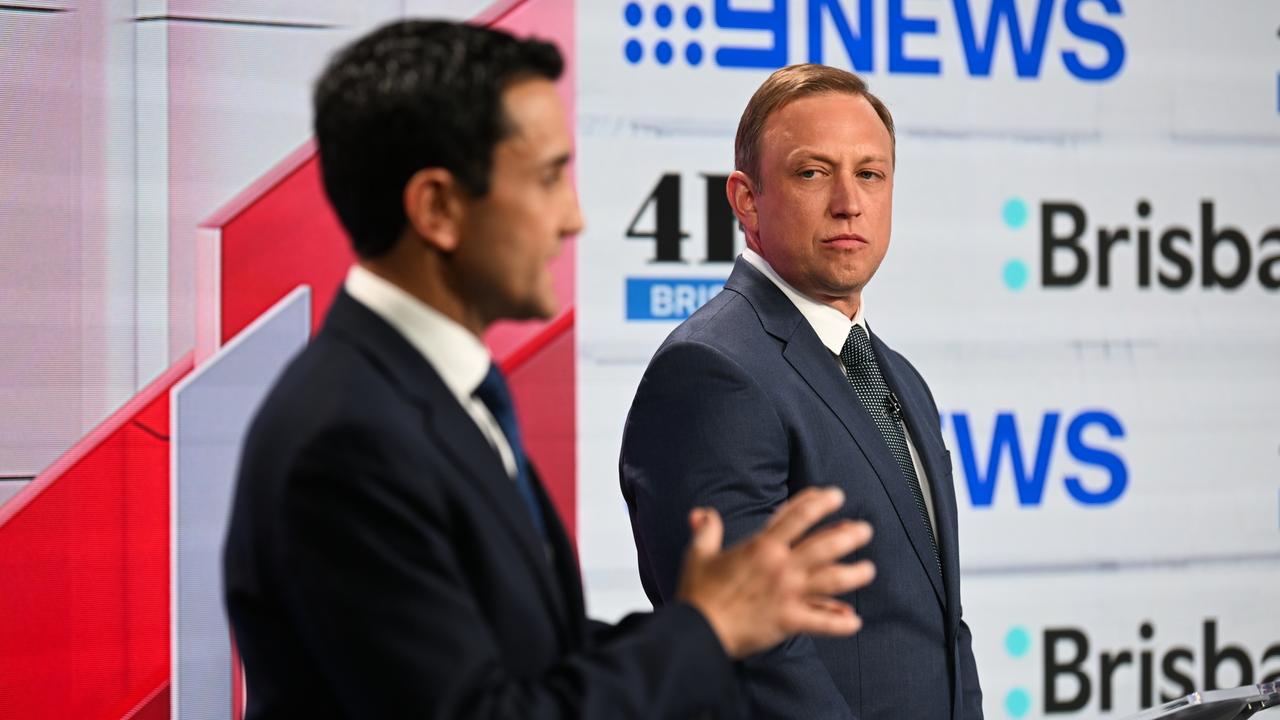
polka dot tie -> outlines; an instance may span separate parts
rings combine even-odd
[[[937,545],[920,484],[908,449],[900,404],[888,388],[879,368],[868,336],[862,326],[854,324],[839,354],[845,369],[848,382],[877,427],[895,459],[904,477],[929,539],[940,576],[941,566]]]

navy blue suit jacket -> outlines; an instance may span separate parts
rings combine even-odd
[[[260,410],[246,438],[224,558],[226,603],[247,676],[248,718],[671,718],[732,716],[741,701],[732,666],[705,619],[688,605],[630,618],[616,627],[587,621],[575,553],[535,477],[552,553],[548,554],[522,499],[493,448],[426,360],[391,325],[344,293],[339,293],[319,335],[287,368]]]
[[[856,556],[873,560],[879,573],[873,584],[847,597],[865,622],[860,633],[848,639],[799,637],[741,666],[756,718],[895,718],[963,720],[982,718],[981,697],[968,628],[962,618],[959,583],[956,502],[949,454],[940,435],[939,414],[927,386],[913,366],[873,335],[872,341],[886,381],[904,406],[905,421],[930,482],[943,570],[940,578],[926,531],[894,457],[843,375],[842,368],[790,300],[761,273],[740,258],[722,291],[675,330],[655,354],[641,382],[626,424],[620,463],[623,492],[629,506],[644,589],[656,606],[670,602],[688,529],[686,515],[693,506],[714,506],[725,518],[727,543],[755,533],[782,502],[804,487],[833,485],[844,489],[848,501],[840,516],[868,520],[876,530],[873,542]]]

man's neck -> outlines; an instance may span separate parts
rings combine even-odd
[[[828,306],[839,312],[852,322],[856,320],[861,303],[861,295],[860,291],[848,296],[824,296],[804,292],[797,288],[780,275],[763,254],[749,242],[747,249],[766,265],[768,266],[774,276],[794,292],[813,302]]]
[[[478,338],[482,338],[489,324],[476,309],[464,302],[448,275],[444,272],[438,257],[427,256],[411,259],[394,257],[398,254],[393,251],[387,255],[359,261],[362,267],[404,291],[423,303],[467,329]]]

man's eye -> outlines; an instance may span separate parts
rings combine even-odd
[[[870,180],[877,179],[881,176],[877,172],[869,170],[863,170],[858,173],[859,178]]]
[[[817,176],[817,171],[813,169],[807,169],[799,171],[798,175],[805,179],[811,179]]]

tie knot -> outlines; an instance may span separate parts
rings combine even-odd
[[[510,392],[504,377],[499,368],[496,364],[492,362],[487,373],[473,394],[483,402],[494,416],[499,419],[511,412],[512,404]]]
[[[851,328],[840,353],[841,359],[846,366],[851,367],[867,363],[874,363],[874,352],[866,332],[861,325],[854,324]]]

